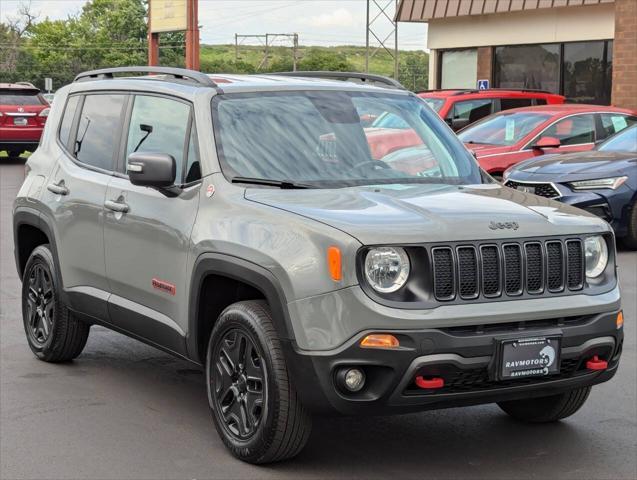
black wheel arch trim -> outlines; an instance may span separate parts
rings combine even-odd
[[[14,253],[17,271],[20,279],[22,279],[24,272],[20,260],[20,253],[18,244],[19,240],[18,234],[20,226],[28,225],[38,229],[44,233],[48,239],[55,266],[57,284],[60,286],[59,293],[62,301],[66,303],[66,295],[64,291],[63,284],[57,251],[56,239],[53,233],[54,231],[50,220],[38,210],[32,207],[24,206],[18,206],[13,213]]]
[[[230,278],[237,281],[243,282],[255,288],[263,294],[271,309],[275,328],[281,340],[291,340],[294,344],[294,337],[285,294],[280,283],[273,273],[261,266],[246,260],[226,254],[214,253],[203,253],[197,259],[194,266],[190,284],[188,328],[186,338],[188,354],[191,359],[203,364],[204,359],[200,359],[198,349],[199,339],[197,339],[200,295],[205,278],[210,275],[216,275]]]

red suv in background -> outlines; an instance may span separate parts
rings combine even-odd
[[[38,146],[43,129],[50,110],[50,106],[38,89],[31,84],[19,82],[21,83],[0,83],[0,152],[5,150],[10,157],[16,157],[25,151],[34,151]]]
[[[514,109],[491,116],[459,132],[458,136],[475,155],[483,169],[496,177],[501,176],[506,169],[524,160],[545,154],[574,152],[591,150],[596,144],[632,125],[637,123],[637,111],[607,106],[575,104],[551,105]]]
[[[564,96],[537,90],[508,90],[502,89],[470,90],[451,89],[447,90],[435,90],[420,92],[416,94],[426,101],[430,107],[436,111],[455,132],[491,114],[510,109],[540,105],[555,104],[562,104],[566,101]]]

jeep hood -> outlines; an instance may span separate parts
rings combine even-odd
[[[334,189],[279,190],[262,188],[246,188],[245,199],[310,218],[348,233],[364,244],[402,244],[443,241],[459,241],[589,233],[608,230],[606,223],[592,215],[570,206],[544,198],[527,194],[495,184],[487,185],[459,186],[419,184],[415,185],[382,185]]]

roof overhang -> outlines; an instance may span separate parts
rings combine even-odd
[[[427,22],[433,19],[439,19],[473,15],[484,15],[550,8],[571,7],[609,3],[614,3],[615,0],[401,0],[395,16],[395,21],[408,22]]]

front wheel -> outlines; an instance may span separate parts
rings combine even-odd
[[[565,393],[551,396],[503,402],[498,403],[500,408],[512,417],[518,420],[531,423],[545,423],[554,422],[570,416],[577,412],[585,403],[591,391],[591,386],[571,390]]]
[[[632,250],[637,250],[637,200],[630,208],[628,219],[627,234],[624,238],[622,243],[628,248]]]
[[[273,326],[270,309],[264,301],[244,301],[233,304],[224,310],[217,321],[210,336],[206,359],[206,374],[208,397],[215,426],[224,443],[234,456],[248,463],[260,464],[279,461],[294,457],[305,446],[311,430],[311,417],[300,402],[287,370],[280,341]]]

